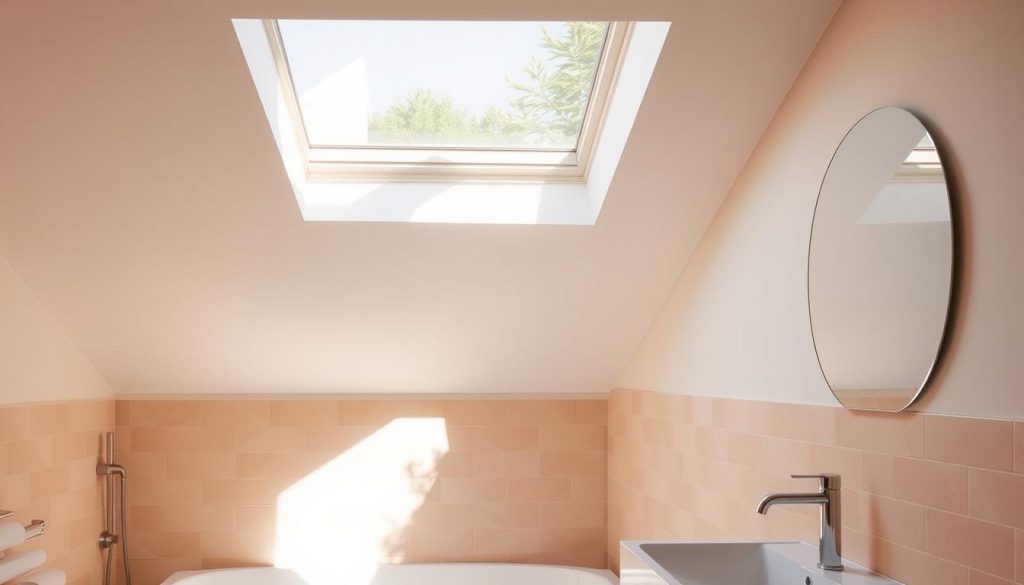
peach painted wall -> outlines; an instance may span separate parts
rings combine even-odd
[[[916,414],[863,414],[829,406],[800,405],[676,395],[645,391],[615,390],[609,400],[609,563],[616,567],[618,540],[641,538],[715,539],[719,538],[798,539],[817,544],[818,516],[812,507],[775,507],[764,517],[755,514],[755,505],[765,493],[816,488],[815,481],[790,479],[788,474],[828,472],[842,474],[843,556],[911,585],[1005,585],[1024,583],[1024,422]]]
[[[102,487],[95,471],[102,435],[114,428],[114,400],[93,400],[18,406],[0,406],[0,508],[14,511],[16,521],[26,524],[37,518],[47,520],[47,533],[24,544],[21,548],[43,548],[49,556],[47,567],[65,570],[70,585],[101,585],[102,559],[96,542],[103,526]]]
[[[841,5],[695,252],[617,386],[684,394],[835,405],[816,363],[808,323],[806,287],[807,245],[817,192],[830,159],[845,133],[862,116],[880,106],[899,105],[920,114],[932,131],[947,163],[958,222],[959,299],[947,356],[927,393],[913,409],[934,413],[1024,419],[1024,362],[1021,358],[1024,341],[1024,231],[1019,226],[1024,213],[1024,167],[1018,163],[1024,142],[1024,3],[1012,0],[955,1],[951,0],[855,0]]]
[[[93,398],[113,398],[110,388],[89,362],[4,260],[0,256],[0,405]]]
[[[317,574],[323,563],[346,565],[348,571],[371,570],[375,563],[461,561],[532,562],[605,567],[606,400],[531,399],[517,400],[337,400],[331,399],[269,400],[252,397],[229,400],[118,400],[119,459],[130,472],[131,507],[129,517],[133,568],[138,585],[155,585],[175,570],[273,563],[277,561]]]
[[[108,398],[113,399],[113,393],[72,340],[62,330],[0,255],[0,405],[39,403],[50,401]]]

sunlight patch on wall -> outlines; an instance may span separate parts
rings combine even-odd
[[[397,418],[286,489],[278,496],[275,566],[293,570],[309,583],[370,583],[379,564],[395,559],[390,547],[396,542],[436,481],[438,461],[450,450],[444,418]]]

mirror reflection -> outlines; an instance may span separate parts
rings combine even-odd
[[[813,341],[822,372],[837,399],[849,408],[892,411],[904,410],[919,396],[933,371],[945,329],[952,285],[953,239],[948,187],[939,151],[923,124],[911,113],[898,108],[882,108],[861,119],[841,142],[825,175],[814,214],[808,261],[808,297]]]

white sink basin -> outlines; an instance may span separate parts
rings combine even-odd
[[[659,541],[622,541],[621,585],[650,585],[662,583],[673,585],[893,585],[897,583],[858,565],[844,561],[845,571],[827,571],[817,568],[818,552],[814,546],[798,542],[681,542]]]

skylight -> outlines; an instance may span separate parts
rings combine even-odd
[[[514,180],[584,180],[628,32],[627,23],[581,21],[559,22],[270,20],[264,24],[282,81],[282,89],[310,178],[468,178]]]
[[[396,21],[265,20],[231,19],[245,63],[304,221],[345,221],[563,225],[593,225],[597,221],[670,28],[670,22]]]

